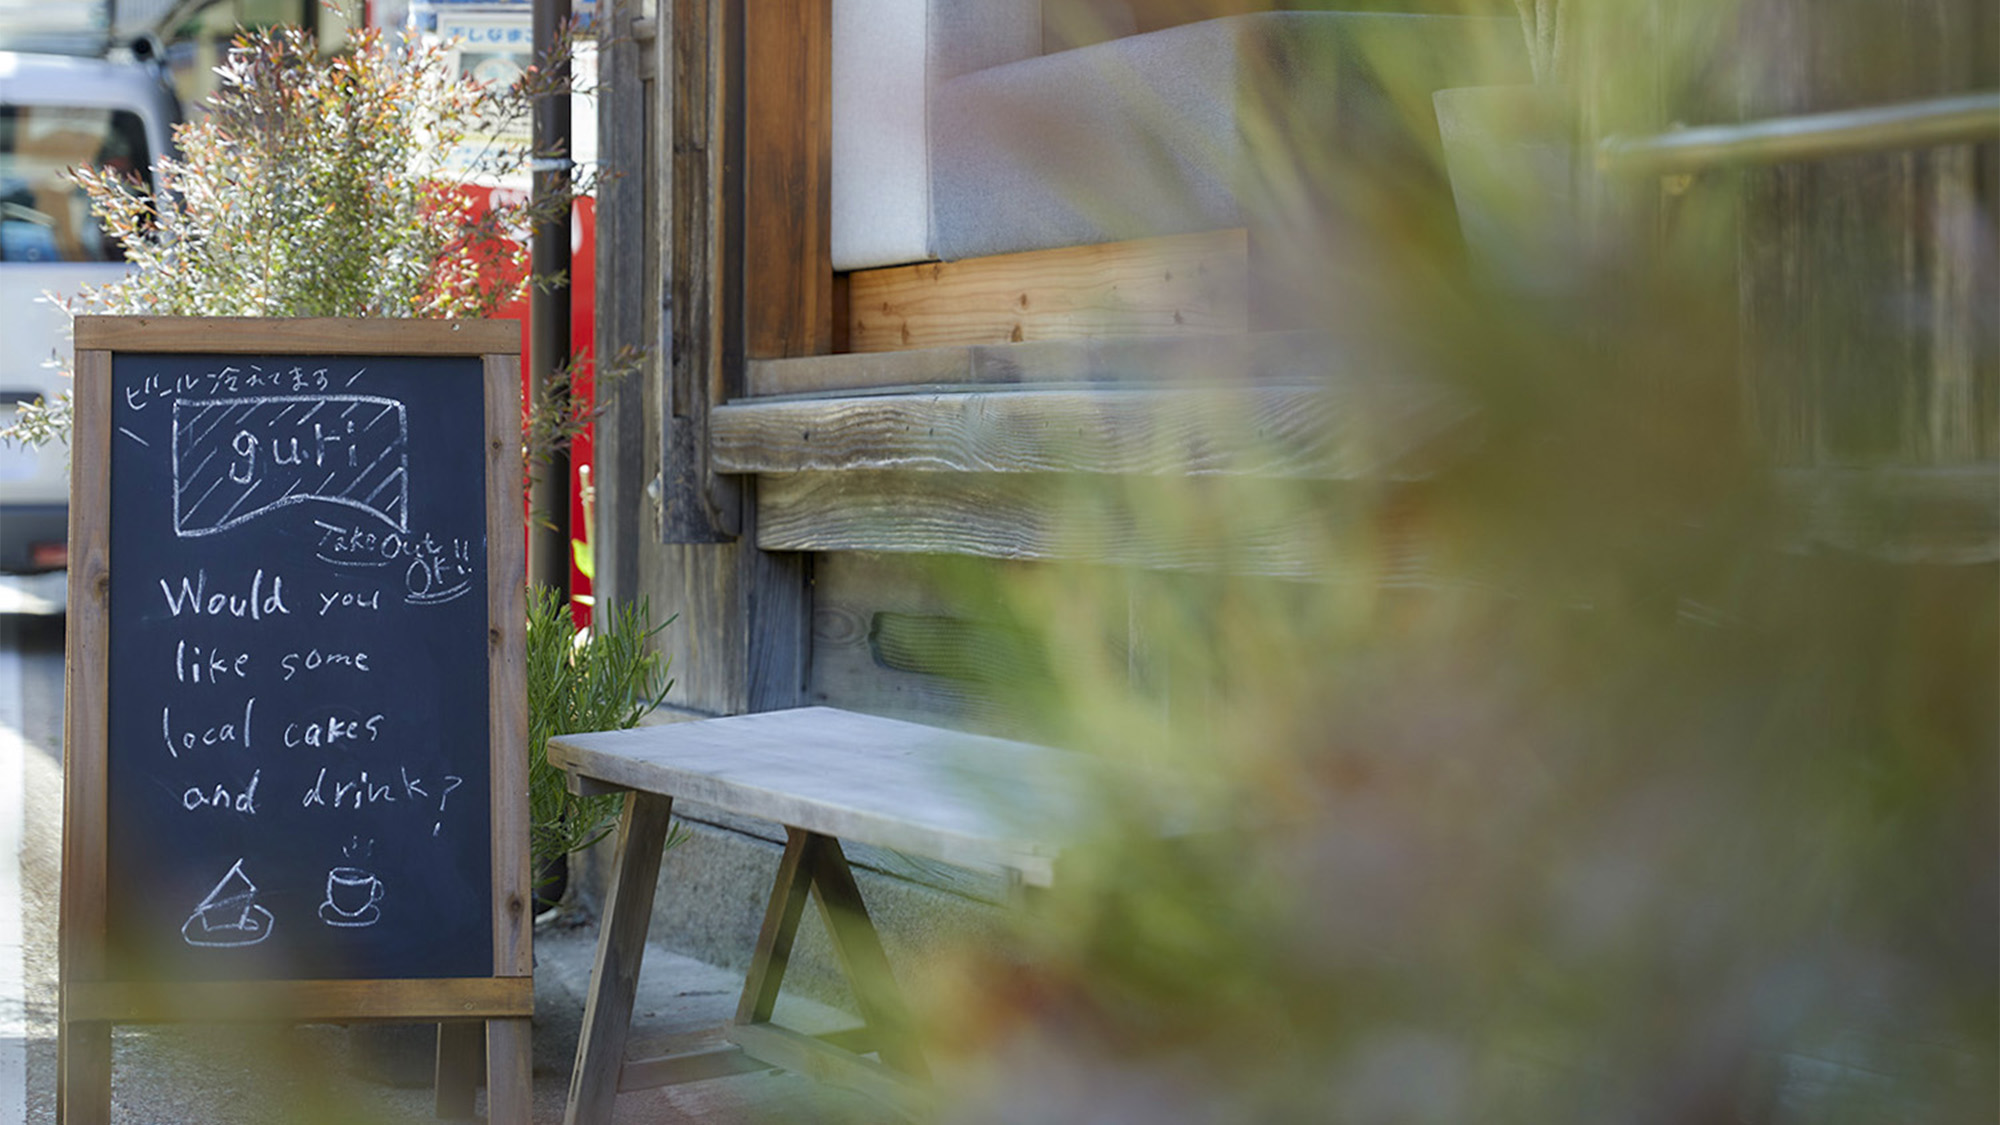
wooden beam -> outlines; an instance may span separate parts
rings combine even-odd
[[[759,543],[769,550],[951,554],[1003,559],[1062,559],[1163,569],[1213,570],[1322,581],[1362,580],[1399,586],[1428,583],[1423,546],[1381,525],[1381,489],[1372,485],[1340,485],[1233,478],[1131,478],[1028,474],[842,472],[782,474],[759,477]],[[1225,516],[1234,533],[1224,540],[1209,533]],[[1147,518],[1163,511],[1176,513],[1170,522]]]
[[[68,613],[65,660],[65,762],[59,938],[60,967],[58,1064],[61,1120],[76,1125],[109,1125],[111,1105],[112,1048],[109,1022],[83,1022],[73,996],[79,982],[102,979],[106,971],[108,835],[108,754],[82,749],[107,746],[109,734],[107,677],[82,672],[108,666],[110,566],[109,473],[75,471],[86,465],[108,465],[112,430],[111,352],[78,345],[73,387],[76,424],[71,435],[72,476],[69,511]]]
[[[524,1017],[488,1020],[486,1025],[487,1037],[486,1063],[488,1098],[487,1125],[531,1125],[532,1081],[532,1017]]]
[[[148,982],[75,981],[70,984],[64,1000],[69,1019],[123,1024],[165,1022],[367,1022],[372,1021],[409,1022],[437,1018],[440,1013],[453,1012],[466,1016],[529,1017],[533,1012],[532,977],[495,977],[380,981],[350,980],[306,981]]]
[[[772,1024],[734,1025],[726,1032],[727,1037],[755,1058],[825,1083],[856,1091],[894,1107],[920,1121],[933,1099],[926,1087],[871,1059],[829,1049],[814,1037]]]
[[[854,352],[1138,335],[1201,335],[1247,331],[1248,241],[1245,230],[1235,229],[853,272],[849,277],[849,343]]]
[[[730,291],[736,238],[742,227],[741,182],[728,174],[735,161],[726,117],[740,71],[741,0],[660,0],[658,17],[671,31],[656,38],[661,74],[653,150],[655,190],[653,248],[661,256],[665,278],[655,278],[664,377],[656,412],[648,410],[648,422],[659,426],[657,509],[662,543],[726,543],[739,532],[740,498],[732,481],[714,475],[707,460],[709,406],[730,396],[731,363],[742,356],[730,343],[741,307]]]
[[[753,397],[817,394],[846,390],[878,392],[923,390],[977,383],[989,390],[1008,385],[1137,383],[1152,386],[1238,386],[1254,383],[1303,384],[1326,378],[1333,372],[1369,369],[1371,361],[1337,338],[1317,332],[1261,332],[1244,335],[1114,337],[1015,344],[958,346],[875,353],[829,355],[750,362],[746,376],[744,394]]]
[[[245,354],[282,351],[286,355],[331,354],[440,355],[499,354],[520,355],[519,324],[505,320],[467,320],[459,321],[365,318],[162,317],[156,316],[87,316],[76,319],[75,348],[83,350]]]
[[[1893,562],[1950,565],[1989,564],[2000,560],[2000,463],[1935,468],[1801,469],[1779,471],[1777,482],[1790,542],[1806,548],[1830,547]]]
[[[771,1065],[753,1058],[733,1044],[723,1044],[670,1055],[627,1061],[621,1068],[617,1091],[623,1093],[710,1079],[771,1070]]]
[[[477,1089],[485,1079],[486,1024],[482,1022],[453,1021],[437,1024],[433,1112],[436,1117],[446,1119],[469,1119],[475,1115]]]
[[[772,1064],[758,1060],[734,1044],[722,1043],[687,1050],[664,1056],[628,1060],[622,1068],[619,1089],[621,1093],[772,1070]],[[809,1037],[831,1048],[857,1054],[873,1050],[873,1038],[866,1028],[852,1028]]]
[[[485,502],[488,543],[487,592],[490,619],[487,637],[491,829],[493,936],[493,973],[504,976],[533,977],[532,861],[527,838],[529,831],[526,657],[526,593],[520,577],[527,571],[526,546],[522,532],[520,443],[517,435],[521,417],[521,363],[517,352],[483,357],[486,489]]]
[[[827,398],[745,403],[716,408],[711,419],[714,461],[721,471],[746,473],[875,470],[1017,473],[1233,474],[1386,480],[1427,477],[1452,451],[1454,434],[1462,444],[1472,411],[1437,385],[1411,379],[1348,379],[1319,386],[1194,390],[1109,390],[1077,388]]]
[[[826,353],[832,347],[832,271],[830,261],[831,45],[831,0],[757,0],[745,4],[743,88],[743,290],[747,356],[758,358]]]
[[[656,181],[649,164],[650,141],[657,119],[654,20],[639,18],[640,0],[610,0],[603,15],[609,31],[600,45],[601,105],[621,107],[619,111],[601,113],[597,122],[601,176],[596,189],[596,318],[593,345],[599,376],[594,386],[598,413],[593,440],[596,507],[606,518],[595,519],[593,591],[600,606],[637,600],[639,539],[648,523],[642,516],[646,482],[645,385],[658,380],[665,361],[657,349],[659,312],[657,255],[648,252],[655,220],[648,186]],[[650,352],[640,370],[610,382],[602,378],[605,363],[627,349]]]

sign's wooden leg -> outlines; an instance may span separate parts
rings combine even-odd
[[[746,978],[735,1022],[742,1025],[768,1022],[772,1016],[812,879],[812,855],[820,838],[799,829],[787,827],[787,841]]]
[[[605,904],[594,970],[565,1114],[565,1125],[596,1125],[610,1120],[624,1058],[632,1009],[672,807],[671,797],[633,791],[627,795],[617,843],[618,868]]]
[[[109,1125],[111,1104],[111,1024],[98,1022],[82,1023],[65,1021],[60,1028],[57,1120],[60,1125]]]
[[[474,1116],[477,1089],[483,1077],[485,1025],[477,1022],[453,1021],[438,1024],[434,1112],[437,1117],[447,1119],[468,1119]]]
[[[928,1067],[916,1046],[911,1017],[896,983],[885,952],[837,839],[821,837],[815,850],[813,880],[833,948],[853,990],[863,1018],[876,1035],[877,1049],[883,1062],[906,1075],[920,1079],[928,1078]]]
[[[523,1018],[491,1019],[485,1025],[487,1055],[488,1091],[487,1122],[491,1125],[531,1125],[532,1107],[532,1075],[531,1020]]]

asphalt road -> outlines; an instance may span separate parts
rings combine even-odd
[[[5,612],[23,607],[19,586],[10,586],[11,608],[0,602],[0,1121],[54,1122],[56,958],[61,792],[60,772],[63,683],[62,619],[58,614]]]

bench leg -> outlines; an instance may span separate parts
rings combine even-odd
[[[917,1046],[909,1012],[893,976],[889,961],[837,839],[819,836],[814,852],[812,878],[834,951],[853,990],[863,1018],[875,1036],[878,1053],[885,1064],[913,1078],[928,1079],[928,1068]]]
[[[809,858],[820,838],[799,829],[787,827],[787,841],[750,965],[735,1021],[739,1024],[765,1023],[771,1019],[811,883],[813,866]]]
[[[565,1125],[599,1125],[610,1120],[629,1033],[633,1003],[672,806],[670,797],[634,792],[627,795],[616,848],[617,872],[605,904],[592,980],[565,1114]]]

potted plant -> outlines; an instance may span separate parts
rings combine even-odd
[[[662,701],[675,682],[667,676],[671,661],[648,645],[674,618],[653,625],[648,604],[600,608],[588,630],[576,630],[568,602],[549,589],[530,593],[527,629],[527,682],[529,713],[531,849],[537,884],[537,909],[551,908],[562,899],[567,877],[567,856],[603,838],[617,812],[617,796],[581,797],[569,791],[563,772],[546,761],[548,739],[566,734],[633,727]]]

